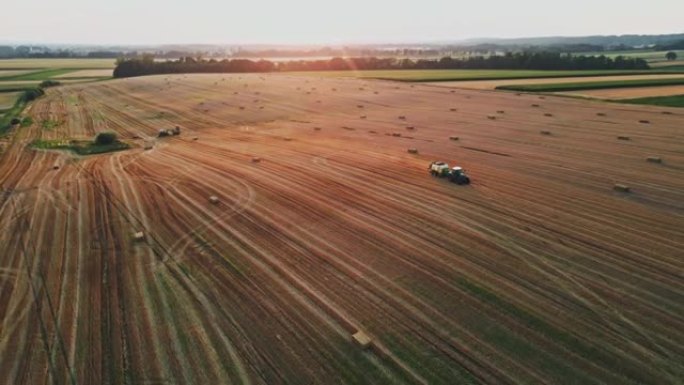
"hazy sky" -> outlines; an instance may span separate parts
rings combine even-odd
[[[3,1],[0,41],[63,43],[141,44],[160,43],[325,43],[411,42],[431,40],[448,40],[478,37],[516,37],[566,35],[575,36],[597,34],[652,34],[684,32],[684,0],[473,0],[469,1],[455,0],[245,0],[241,1],[219,0],[9,0]]]

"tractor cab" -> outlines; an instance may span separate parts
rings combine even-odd
[[[449,176],[449,180],[454,183],[461,185],[467,184],[471,183],[469,178],[465,173],[465,172],[462,167],[456,166],[450,170]]]

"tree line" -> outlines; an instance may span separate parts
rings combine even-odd
[[[605,56],[578,56],[549,52],[525,52],[486,57],[482,56],[459,59],[447,57],[437,60],[419,59],[371,58],[333,58],[329,60],[306,60],[275,62],[264,60],[253,61],[246,59],[203,60],[187,57],[176,60],[155,61],[152,56],[147,55],[140,58],[128,59],[122,58],[118,60],[113,75],[118,78],[158,74],[191,73],[229,73],[252,72],[326,71],[373,70],[418,69],[516,69],[539,70],[627,70],[648,69],[649,67],[645,60],[638,58],[631,58],[619,56],[613,59]]]

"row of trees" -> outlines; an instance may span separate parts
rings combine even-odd
[[[440,60],[379,58],[335,58],[328,60],[308,60],[275,62],[263,60],[255,61],[245,59],[221,60],[200,60],[188,57],[173,61],[156,61],[150,55],[139,58],[118,60],[113,77],[127,77],[157,74],[192,73],[276,72],[297,71],[323,71],[417,69],[515,69],[550,70],[649,69],[646,60],[635,58],[627,58],[619,56],[614,59],[603,56],[576,56],[550,52],[526,52],[484,57],[480,56],[463,59],[445,57]]]

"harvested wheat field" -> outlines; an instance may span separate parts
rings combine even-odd
[[[0,383],[109,383],[238,384],[422,383],[439,384],[488,383],[677,384],[684,378],[684,328],[684,114],[653,107],[613,105],[558,97],[461,90],[380,81],[275,75],[178,75],[145,77],[52,88],[27,110],[35,122],[60,122],[44,130],[39,123],[13,131],[0,159],[0,188]],[[131,150],[88,157],[29,149],[33,139],[87,138],[110,129],[136,146]],[[433,159],[464,167],[473,183],[462,187],[430,176],[426,169]],[[182,127],[181,135],[159,139],[145,149],[161,128]],[[613,190],[616,185],[627,185],[629,193]],[[646,161],[656,155],[663,163]]]

